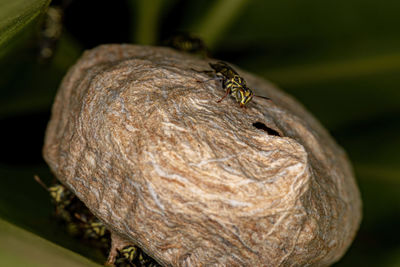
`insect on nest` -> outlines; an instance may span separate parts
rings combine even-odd
[[[255,97],[264,98],[262,99],[271,100],[270,98],[262,96],[255,95],[252,89],[249,88],[244,78],[239,75],[233,68],[223,61],[220,61],[216,63],[209,63],[210,66],[214,71],[205,70],[200,72],[215,76],[212,80],[216,79],[222,81],[222,86],[225,91],[225,95],[216,102],[219,103],[229,94],[239,103],[240,107],[244,107]],[[210,81],[208,80],[203,82]]]

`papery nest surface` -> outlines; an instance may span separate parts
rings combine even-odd
[[[324,128],[295,100],[264,80],[234,67],[257,95],[270,97],[272,101],[256,97],[243,109],[229,96],[219,103],[215,102],[225,94],[220,82],[209,77],[203,70],[211,70],[208,63],[216,60],[203,59],[167,48],[129,45],[104,45],[86,52],[64,78],[56,97],[45,139],[44,157],[58,179],[78,196],[112,233],[115,240],[113,249],[120,243],[132,243],[137,245],[161,264],[167,266],[325,266],[337,261],[346,251],[353,239],[361,219],[361,200],[351,167],[345,153],[333,140]]]

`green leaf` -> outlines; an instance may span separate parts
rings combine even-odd
[[[50,266],[64,267],[77,266],[100,266],[77,254],[54,244],[29,232],[0,219],[0,266],[4,266],[23,267],[28,266],[37,267]]]
[[[23,0],[0,0],[0,51],[4,49],[4,48],[10,41],[14,37],[19,33],[44,11],[50,3],[50,0],[33,0],[29,1]]]
[[[49,110],[60,82],[69,67],[77,60],[81,53],[82,49],[68,33],[64,32],[59,40],[56,52],[50,65],[42,65],[38,63],[36,54],[29,50],[11,54],[6,57],[7,61],[3,61],[0,67],[0,71],[4,76],[0,77],[0,94],[0,118],[36,111],[42,111]]]

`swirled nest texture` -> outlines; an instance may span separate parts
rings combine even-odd
[[[70,70],[64,79],[56,97],[45,139],[44,157],[59,180],[74,192],[107,227],[114,235],[138,246],[164,266],[279,266],[330,265],[343,255],[353,239],[361,219],[361,200],[349,162],[344,152],[333,140],[322,126],[296,101],[266,81],[236,68],[256,94],[270,97],[272,101],[256,97],[244,108],[240,108],[232,96],[216,103],[225,93],[219,81],[213,80],[202,70],[211,70],[206,60],[167,48],[129,45],[105,45],[86,52]]]

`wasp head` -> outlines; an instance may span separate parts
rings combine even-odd
[[[237,91],[236,101],[237,99],[238,103],[239,101],[240,107],[245,107],[248,102],[250,102],[254,95],[253,91],[249,88],[248,87],[239,88],[241,89]]]

